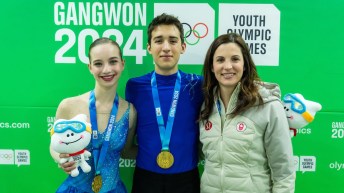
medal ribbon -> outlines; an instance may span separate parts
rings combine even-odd
[[[169,145],[173,126],[175,115],[176,109],[178,102],[180,92],[181,82],[181,76],[178,70],[177,74],[177,78],[175,84],[172,101],[171,106],[169,111],[167,123],[165,128],[164,120],[162,114],[157,85],[156,76],[155,72],[152,73],[151,80],[152,92],[155,109],[157,121],[158,122],[160,137],[162,145],[162,150],[165,151],[169,151]]]
[[[99,153],[99,147],[95,146],[97,145],[99,140],[98,137],[98,129],[96,111],[96,99],[93,89],[90,94],[89,103],[89,107],[91,124],[93,136],[92,139],[92,145],[93,149],[92,153],[94,154],[94,162],[96,171],[96,175],[100,175],[100,168],[101,168],[105,158],[109,143],[109,142],[116,118],[117,113],[118,109],[119,99],[117,92],[116,94],[110,116],[108,124],[106,130],[105,129],[106,135]]]

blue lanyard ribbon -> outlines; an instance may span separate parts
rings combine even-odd
[[[178,71],[174,89],[172,101],[168,116],[166,127],[165,129],[165,126],[162,114],[160,102],[159,97],[155,72],[152,73],[151,80],[152,92],[156,116],[159,128],[160,137],[162,145],[162,151],[169,151],[169,146],[172,130],[177,106],[180,92],[181,82],[181,76],[179,72],[180,71]]]
[[[116,94],[111,112],[109,120],[107,127],[105,131],[106,135],[103,144],[102,143],[100,151],[98,146],[97,148],[98,141],[99,143],[98,134],[98,129],[96,111],[96,99],[93,89],[90,93],[89,104],[90,117],[93,136],[92,134],[92,143],[93,151],[92,151],[94,159],[94,163],[96,171],[96,175],[100,175],[100,170],[105,159],[110,139],[111,135],[114,125],[115,122],[118,109],[119,98],[117,92]]]

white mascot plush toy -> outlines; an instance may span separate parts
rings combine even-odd
[[[291,137],[295,137],[297,133],[297,129],[303,128],[304,127],[314,120],[314,115],[315,117],[316,112],[320,111],[322,107],[319,103],[312,101],[306,100],[301,94],[297,93],[293,94],[289,93],[284,96],[282,101],[286,112],[290,129],[290,133]]]
[[[89,165],[86,161],[91,155],[91,153],[85,149],[91,140],[91,124],[86,122],[87,120],[87,116],[83,114],[80,114],[69,120],[61,119],[56,120],[53,127],[51,131],[51,146],[53,150],[59,153],[67,153],[72,157],[66,158],[61,158],[60,161],[61,164],[69,161],[76,161],[76,168],[71,171],[71,176],[75,177],[79,175],[79,165],[83,172],[87,173],[91,171],[91,167]]]

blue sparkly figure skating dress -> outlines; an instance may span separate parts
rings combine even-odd
[[[127,136],[129,125],[129,116],[130,108],[128,107],[126,111],[123,115],[120,120],[117,121],[111,135],[110,142],[108,147],[106,156],[103,164],[101,168],[102,186],[100,193],[127,193],[126,187],[123,183],[120,178],[119,171],[119,164],[120,154],[125,144]],[[93,168],[88,174],[83,172],[79,168],[79,175],[75,177],[68,176],[68,177],[61,185],[56,192],[59,193],[93,193],[92,188],[92,182],[95,175],[95,170],[94,163],[92,155],[88,161],[87,159],[88,164]],[[98,134],[99,140],[99,144],[96,145],[100,147],[104,140],[106,132]],[[86,149],[92,153],[92,143],[90,143]]]

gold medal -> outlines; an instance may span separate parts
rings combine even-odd
[[[173,164],[174,162],[174,158],[172,154],[168,151],[162,151],[158,154],[157,159],[157,163],[161,168],[166,169],[170,168]]]
[[[93,180],[92,185],[92,190],[96,193],[98,193],[100,190],[102,186],[102,179],[101,175],[96,175]]]

